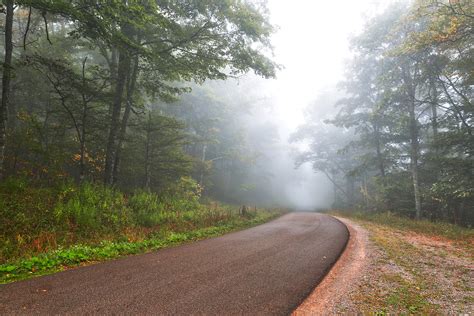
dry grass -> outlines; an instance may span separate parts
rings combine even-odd
[[[355,312],[369,314],[424,314],[437,315],[474,313],[474,261],[472,257],[472,249],[469,244],[462,240],[421,233],[419,229],[415,231],[359,219],[351,218],[369,232],[370,240],[370,262],[360,281],[355,289],[348,296],[348,302],[343,302],[339,308],[340,313]]]

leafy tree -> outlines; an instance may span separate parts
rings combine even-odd
[[[332,131],[333,135],[343,135],[341,141],[330,141],[324,130],[328,128],[318,123],[317,118],[310,116],[310,120],[294,138],[310,139],[311,143],[310,151],[302,155],[297,162],[312,161],[318,170],[327,170],[328,166],[344,161],[348,167],[342,174],[352,176],[361,193],[349,198],[350,204],[378,210],[391,209],[416,218],[448,219],[457,223],[472,223],[472,208],[465,206],[472,203],[472,159],[472,65],[472,5],[467,1],[418,1],[412,4],[397,3],[369,22],[363,32],[352,41],[354,57],[348,69],[346,78],[340,85],[345,95],[336,102],[340,112],[328,122],[347,131],[355,132],[355,137]],[[340,192],[344,191],[338,182],[333,181]],[[409,174],[411,179],[411,191],[407,178]],[[349,151],[353,157],[343,157]]]

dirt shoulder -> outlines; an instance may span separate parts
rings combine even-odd
[[[402,231],[392,227],[361,220],[340,219],[348,226],[351,236],[348,246],[340,259],[321,283],[294,313],[294,315],[369,314],[474,314],[474,262],[470,253],[470,245],[463,246],[446,238],[426,235],[409,231]]]

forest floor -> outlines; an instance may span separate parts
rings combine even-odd
[[[357,313],[382,315],[387,314],[474,314],[474,230],[451,229],[447,226],[431,228],[423,227],[424,222],[420,222],[417,227],[406,227],[398,220],[365,219],[358,217],[350,217],[335,213],[350,228],[352,241],[356,240],[355,251],[348,246],[350,258],[346,258],[346,264],[340,263],[348,268],[355,265],[356,269],[353,274],[338,276],[337,270],[335,276],[331,276],[332,270],[327,278],[339,278],[341,282],[331,282],[330,291],[340,294],[323,307],[326,314],[350,314]],[[345,261],[343,255],[340,261]],[[430,226],[437,224],[426,224]]]

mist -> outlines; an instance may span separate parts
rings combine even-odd
[[[353,0],[349,1],[281,0],[4,0],[1,5],[0,60],[0,284],[38,276],[36,280],[0,287],[8,299],[7,311],[43,311],[76,312],[117,311],[226,314],[288,314],[298,305],[333,304],[327,311],[357,314],[361,312],[396,314],[465,313],[469,288],[462,292],[458,285],[469,279],[474,221],[474,0]],[[329,300],[316,288],[316,299],[306,296],[336,263],[337,267],[323,288]],[[22,299],[8,289],[23,291],[28,284],[40,289]],[[445,286],[418,281],[433,277],[433,272],[441,275]],[[115,263],[86,268],[80,267],[129,255]],[[347,304],[332,299],[334,293],[349,293],[340,297],[355,302]],[[64,270],[71,270],[45,279],[40,276]],[[346,276],[360,278],[360,282],[347,282]],[[79,275],[82,283],[71,286]],[[355,286],[344,291],[338,285]]]
[[[471,1],[399,1],[365,0],[330,2],[302,0],[293,3],[277,0],[189,2],[184,8],[179,1],[138,3],[136,12],[128,4],[81,8],[81,1],[70,1],[66,4],[38,2],[30,7],[21,2],[9,12],[9,29],[4,39],[5,74],[0,123],[0,179],[28,179],[33,187],[71,182],[75,185],[100,184],[133,195],[140,189],[162,198],[189,194],[206,205],[217,203],[310,210],[336,208],[378,211],[391,210],[417,218],[424,217],[468,221],[472,190],[472,22]],[[86,10],[85,16],[77,16],[77,10]]]
[[[278,205],[298,210],[329,209],[336,200],[333,185],[324,174],[314,169],[310,163],[296,164],[296,155],[308,146],[303,142],[290,142],[290,138],[305,121],[305,116],[319,95],[329,90],[336,92],[336,86],[344,74],[345,65],[350,57],[350,38],[361,31],[366,20],[381,10],[389,2],[368,0],[339,3],[331,2],[299,1],[295,6],[276,0],[271,0],[267,3],[271,23],[278,29],[272,37],[273,57],[281,67],[275,79],[266,80],[250,74],[240,77],[232,83],[225,83],[246,96],[248,112],[241,120],[253,142],[260,143],[259,134],[253,130],[266,125],[275,129],[277,136],[273,141],[271,148],[258,147],[263,158],[258,170],[269,178],[257,185],[271,189],[270,198],[259,198],[248,200],[248,203],[263,203],[267,205]],[[334,103],[318,104],[320,119],[324,120],[338,113]]]

